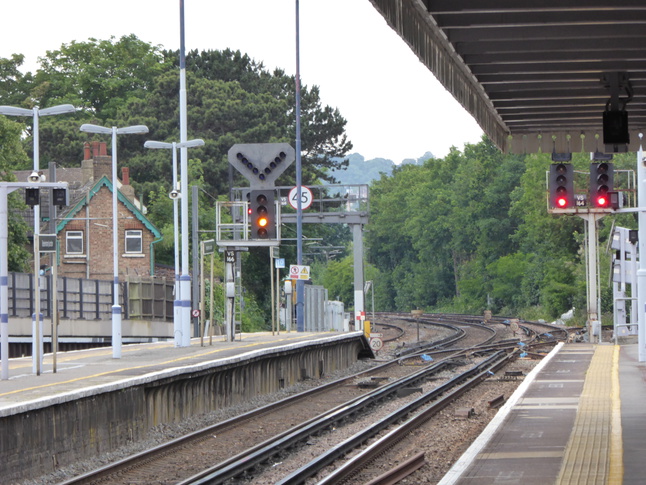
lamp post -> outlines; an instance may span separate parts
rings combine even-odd
[[[203,139],[195,139],[184,142],[177,143],[175,142],[170,143],[155,141],[146,141],[143,147],[154,149],[172,149],[173,176],[172,189],[168,196],[173,200],[174,216],[174,257],[175,279],[174,320],[174,337],[175,347],[179,347],[183,346],[183,331],[181,305],[185,295],[181,294],[180,278],[179,237],[179,219],[178,208],[179,198],[188,197],[178,188],[177,173],[177,148],[187,148],[205,145]]]
[[[33,371],[40,376],[42,365],[42,336],[40,308],[40,283],[39,279],[40,253],[38,247],[38,238],[40,231],[40,205],[38,204],[33,207],[34,215],[34,235],[33,242],[34,268],[33,272],[35,284],[35,321],[33,329],[33,340],[32,363]],[[30,109],[8,106],[0,106],[0,114],[10,116],[31,116],[33,119],[33,172],[39,173],[39,116],[46,116],[70,113],[75,112],[76,108],[70,104],[64,104],[42,109],[35,107]]]
[[[83,124],[80,128],[81,131],[89,133],[108,134],[112,134],[112,202],[113,224],[113,271],[114,281],[112,315],[112,338],[113,358],[121,358],[121,307],[119,303],[118,249],[118,199],[117,176],[117,147],[116,143],[118,134],[144,134],[149,132],[148,128],[144,125],[137,125],[119,128],[115,127],[109,128],[91,124]]]

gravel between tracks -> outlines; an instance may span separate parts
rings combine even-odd
[[[468,393],[427,423],[432,432],[418,432],[408,449],[404,447],[397,457],[375,465],[375,476],[420,451],[426,451],[426,465],[406,483],[436,483],[484,428],[498,410],[489,408],[488,401],[500,395],[509,397],[522,380],[508,380],[490,379],[486,385]],[[331,381],[369,369],[377,364],[369,361],[361,361],[342,372],[338,372],[320,380],[308,380],[277,393],[258,397],[241,405],[197,416],[177,424],[159,426],[151,430],[147,439],[122,448],[114,452],[64,468],[35,480],[25,480],[16,485],[47,485],[56,484],[175,438],[281,399]],[[272,484],[328,448],[327,438],[323,434],[314,441],[309,442],[297,456],[275,466],[262,476],[255,479],[254,484]],[[522,370],[526,375],[538,361],[520,360],[512,364],[512,370]],[[349,425],[333,431],[336,442],[352,435],[356,430]],[[468,419],[456,417],[456,409],[473,408],[474,414]],[[380,360],[387,360],[397,348],[397,344],[387,344],[388,350],[380,353]],[[427,331],[422,331],[422,340],[426,335]]]

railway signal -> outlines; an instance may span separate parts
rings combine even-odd
[[[611,193],[614,189],[614,167],[613,163],[605,162],[599,163],[590,163],[590,204],[592,208],[599,208],[608,209],[612,208],[611,201]]]
[[[251,227],[251,239],[276,239],[276,213],[274,201],[275,197],[273,189],[268,189],[264,190],[250,190],[249,216]]]
[[[549,185],[550,207],[558,209],[564,209],[574,207],[574,170],[572,164],[566,163],[552,163],[550,167]]]

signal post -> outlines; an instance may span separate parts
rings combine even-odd
[[[247,201],[217,202],[216,243],[225,250],[226,284],[226,338],[232,342],[235,338],[235,330],[234,313],[236,293],[236,276],[235,265],[239,263],[238,252],[247,251],[249,247],[275,247],[280,245],[280,207],[276,199],[275,181],[295,159],[295,150],[288,143],[262,143],[258,144],[237,144],[232,146],[228,153],[228,162],[251,183]],[[231,223],[224,222],[223,211],[229,211],[233,220]],[[273,285],[273,270],[271,276]]]
[[[601,162],[594,162],[590,164],[589,186],[587,194],[576,194],[574,186],[574,169],[572,164],[564,161],[550,165],[548,185],[549,197],[549,204],[548,211],[555,214],[573,214],[579,216],[587,222],[587,250],[588,269],[587,273],[588,315],[587,327],[589,338],[591,343],[602,341],[599,293],[597,282],[598,278],[597,257],[597,222],[607,214],[616,212],[620,205],[618,193],[614,189],[614,165],[605,159]]]

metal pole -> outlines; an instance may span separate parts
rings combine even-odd
[[[39,243],[39,234],[35,232],[33,237],[34,271],[34,288],[35,310],[32,320],[32,332],[34,336],[32,344],[32,363],[33,371],[38,376],[41,374],[42,362],[41,341],[42,337],[42,331],[40,313],[40,286],[39,261],[40,255],[38,247]]]
[[[269,251],[270,259],[269,257],[270,265],[270,281],[271,303],[271,313],[272,335],[276,334],[275,333],[275,308],[274,285],[274,279],[273,274],[274,258],[273,247],[269,247]]]
[[[299,0],[295,0],[295,19],[296,47],[295,101],[296,123],[295,157],[296,167],[297,205],[297,265],[303,265],[302,202],[302,198],[301,194],[302,188],[301,133],[301,92],[300,69],[300,38],[299,15]],[[296,282],[296,305],[297,331],[301,332],[304,331],[304,280],[297,279]]]
[[[234,314],[235,308],[235,287],[234,289],[235,281],[235,262],[233,261],[227,260],[225,267],[225,283],[226,313],[226,331],[227,341],[234,341],[235,337],[235,318]]]
[[[182,326],[182,347],[190,346],[190,334],[191,316],[190,312],[191,298],[191,279],[189,271],[189,255],[188,246],[189,242],[188,213],[188,172],[187,147],[180,148],[181,193],[183,194],[181,202],[181,227],[182,273],[180,278]],[[184,17],[184,1],[180,0],[180,79],[179,100],[180,122],[180,143],[187,142],[187,110],[186,87],[185,44]]]
[[[638,266],[637,259],[637,244],[630,243],[631,251],[631,278],[630,282],[631,286],[631,297],[632,295],[631,303],[630,318],[629,322],[637,324],[638,317],[637,319],[638,312],[638,301],[636,297],[638,293],[637,274],[638,271],[637,266]]]
[[[363,276],[363,249],[362,226],[361,224],[352,224],[354,264],[354,293],[355,315],[358,318],[365,309],[364,298],[364,293],[363,289],[364,285]],[[361,322],[356,330],[363,330],[363,320],[355,318],[355,322]]]
[[[205,296],[204,273],[204,240],[200,244],[200,256],[201,254],[200,261],[200,317],[199,315],[200,329],[199,331],[200,335],[200,345],[204,347],[204,330],[205,308]]]
[[[174,312],[174,329],[173,327],[174,343],[175,347],[181,347],[182,344],[181,339],[182,329],[181,324],[182,320],[181,307],[180,270],[180,258],[179,253],[180,249],[179,234],[179,201],[176,197],[173,201],[174,235],[174,258],[175,280],[174,292],[175,291],[173,306]],[[177,145],[174,141],[172,144],[173,168],[173,190],[179,190],[182,198],[187,195],[181,193],[181,191],[178,186],[177,159]]]
[[[58,339],[58,326],[59,322],[57,292],[57,282],[58,244],[57,247],[57,251],[53,254],[52,275],[52,340],[51,344],[52,348],[53,370],[53,374],[57,372],[57,361]]]
[[[594,332],[599,331],[597,342],[602,341],[601,332],[601,327],[599,318],[597,274],[597,242],[596,221],[604,216],[600,214],[589,213],[590,214],[580,216],[587,221],[588,250],[587,254],[588,264],[588,272],[587,276],[588,284],[588,314],[587,327],[590,343],[595,343],[595,339]]]
[[[119,303],[119,282],[118,249],[119,245],[118,238],[118,196],[117,173],[117,128],[115,125],[112,129],[112,184],[113,188],[112,195],[112,205],[113,223],[112,227],[113,233],[113,255],[114,299],[112,309],[112,340],[113,358],[117,359],[121,357],[122,336],[121,333],[122,322],[121,307]]]
[[[193,250],[192,255],[193,276],[192,295],[192,303],[191,308],[199,308],[200,290],[199,286],[203,283],[202,278],[202,272],[200,271],[199,258],[199,241],[198,237],[199,221],[198,209],[199,189],[198,185],[193,185],[192,188],[191,208],[192,216],[192,246]],[[199,323],[200,325],[200,317],[193,317],[192,321],[194,328],[193,336],[198,337],[200,332]]]
[[[51,308],[52,330],[52,353],[53,373],[57,372],[58,329],[59,318],[58,313],[57,288],[57,274],[58,252],[58,241],[56,247],[56,252],[50,254],[50,260],[52,271],[52,301]],[[56,206],[50,203],[49,210],[49,234],[56,234],[56,217],[57,213]],[[49,179],[51,183],[57,181],[56,168],[56,163],[50,162],[48,166],[49,172]]]
[[[638,317],[638,357],[640,362],[646,361],[646,169],[643,150],[641,143],[642,139],[642,134],[640,134],[640,146],[637,158],[638,192],[638,206],[640,210],[638,214],[639,230],[638,228],[639,264],[639,268],[637,272]]]
[[[40,254],[38,246],[39,242],[40,222],[40,205],[36,204],[33,209],[34,221],[33,253],[34,257],[34,265],[33,272],[35,284],[35,314],[34,318],[32,352],[33,371],[39,376],[42,368],[42,354],[41,350],[42,340],[42,332],[40,310],[40,280],[39,276],[40,264]],[[33,171],[39,173],[39,111],[37,107],[33,107],[33,148],[34,154]]]
[[[276,308],[277,330],[278,335],[280,335],[280,268],[276,268]]]
[[[1,374],[1,380],[9,380],[9,340],[8,317],[8,260],[7,256],[8,252],[8,201],[7,203],[8,190],[6,186],[0,185],[0,349],[2,369]]]
[[[210,298],[209,315],[210,319],[209,338],[209,345],[212,345],[212,340],[214,329],[215,320],[214,303],[214,253],[215,252],[211,253],[210,268]]]

